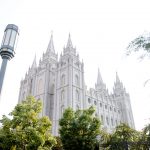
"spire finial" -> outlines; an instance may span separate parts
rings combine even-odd
[[[53,41],[53,31],[51,31],[51,36],[50,41],[47,48],[47,52],[51,52],[55,53],[55,51]]]
[[[71,36],[69,32],[68,42],[67,43],[67,48],[73,48],[72,41],[71,40]]]

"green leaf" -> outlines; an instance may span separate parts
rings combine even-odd
[[[4,115],[0,121],[2,123],[2,127],[0,130],[0,148],[5,149],[10,149],[15,150],[15,149],[19,150],[26,149],[26,150],[30,149],[34,150],[41,149],[50,149],[56,144],[56,140],[55,139],[50,132],[51,126],[51,122],[48,117],[39,117],[39,113],[40,113],[42,109],[42,105],[41,101],[37,100],[34,97],[30,96],[20,104],[18,104],[15,108],[10,114],[10,115],[12,119],[10,119]]]

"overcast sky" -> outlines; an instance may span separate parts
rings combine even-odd
[[[37,64],[41,56],[46,50],[52,31],[53,33],[55,51],[60,55],[63,49],[64,45],[66,45],[69,33],[71,34],[71,37],[74,47],[75,45],[82,61],[83,58],[85,69],[85,81],[88,88],[93,88],[97,79],[97,72],[99,66],[103,80],[111,93],[112,91],[116,72],[117,72],[126,89],[130,94],[131,102],[135,121],[136,129],[141,129],[149,121],[150,115],[150,111],[149,107],[150,103],[150,82],[144,88],[144,82],[150,78],[150,59],[146,59],[142,61],[137,59],[137,55],[133,55],[128,57],[125,56],[125,51],[128,43],[142,33],[150,30],[150,10],[149,8],[150,4],[149,0],[73,0],[54,0],[56,1],[48,0],[0,0],[0,41],[2,41],[4,30],[7,24],[13,23],[19,26],[20,32],[15,57],[8,63],[0,104],[0,115],[9,113],[17,103],[21,78],[23,78],[28,69],[32,64],[35,54],[37,57]]]

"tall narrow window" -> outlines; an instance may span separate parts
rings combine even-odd
[[[104,119],[102,114],[101,117],[101,123],[104,124]]]
[[[61,101],[64,101],[65,98],[64,91],[65,90],[61,91]]]
[[[97,101],[95,99],[94,104],[97,105]]]
[[[76,100],[79,101],[79,93],[77,89],[76,92]]]
[[[100,107],[102,107],[102,103],[100,103]]]
[[[117,127],[118,124],[117,119],[115,121]]]
[[[110,111],[112,111],[112,107],[110,105]]]
[[[78,75],[75,75],[75,85],[78,86],[79,84],[79,80]]]
[[[106,119],[107,125],[109,125],[109,118],[107,116]]]
[[[32,89],[33,79],[31,79],[30,82],[30,88],[29,93],[32,94]]]
[[[61,85],[65,85],[65,75],[63,74],[61,78]]]
[[[113,118],[111,118],[111,125],[113,126],[114,125],[113,120]]]

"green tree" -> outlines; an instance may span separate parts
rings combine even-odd
[[[139,133],[135,130],[129,127],[128,125],[124,124],[119,124],[121,125],[117,126],[115,131],[113,131],[115,132],[109,135],[111,137],[107,138],[109,139],[104,145],[104,147],[106,147],[110,150],[125,150],[130,147],[130,149],[135,149],[135,150],[137,149],[136,144],[138,141]]]
[[[62,145],[62,144],[61,140],[59,136],[57,136],[56,138],[55,136],[57,143],[52,149],[53,150],[63,150]]]
[[[150,124],[146,125],[147,126],[143,129],[143,133],[146,137],[146,142],[147,140],[149,147],[150,145]]]
[[[138,144],[141,149],[149,149],[150,147],[150,124],[148,124],[148,126],[147,124],[141,133],[141,135],[139,139],[139,143]]]
[[[141,56],[139,57],[144,58],[145,56],[149,56],[150,58],[150,33],[146,33],[148,34],[143,34],[139,36],[130,42],[127,48],[127,53],[125,54],[130,55],[132,51],[133,52],[138,52],[142,50],[143,50],[143,52]]]
[[[61,120],[59,121],[60,127],[59,131],[61,140],[63,145],[63,148],[66,150],[94,150],[95,147],[97,143],[97,136],[99,135],[100,131],[100,123],[99,119],[94,116],[94,113],[95,111],[93,107],[88,108],[90,109],[84,110],[78,110],[75,112],[70,108],[66,109]]]
[[[101,150],[102,150],[105,149],[103,150],[109,149],[107,147],[109,146],[107,144],[110,139],[110,134],[104,130],[101,130],[100,135],[99,146]]]
[[[55,138],[52,136],[50,132],[51,128],[51,123],[48,117],[40,117],[39,118],[42,107],[41,101],[37,100],[34,97],[30,96],[27,99],[20,104],[17,104],[17,105],[11,113],[10,112],[11,119],[5,116],[3,116],[3,117],[0,121],[2,124],[2,126],[0,130],[0,148],[7,150],[11,150],[9,149],[16,150],[14,149],[21,150],[46,150],[51,149],[56,142]]]

